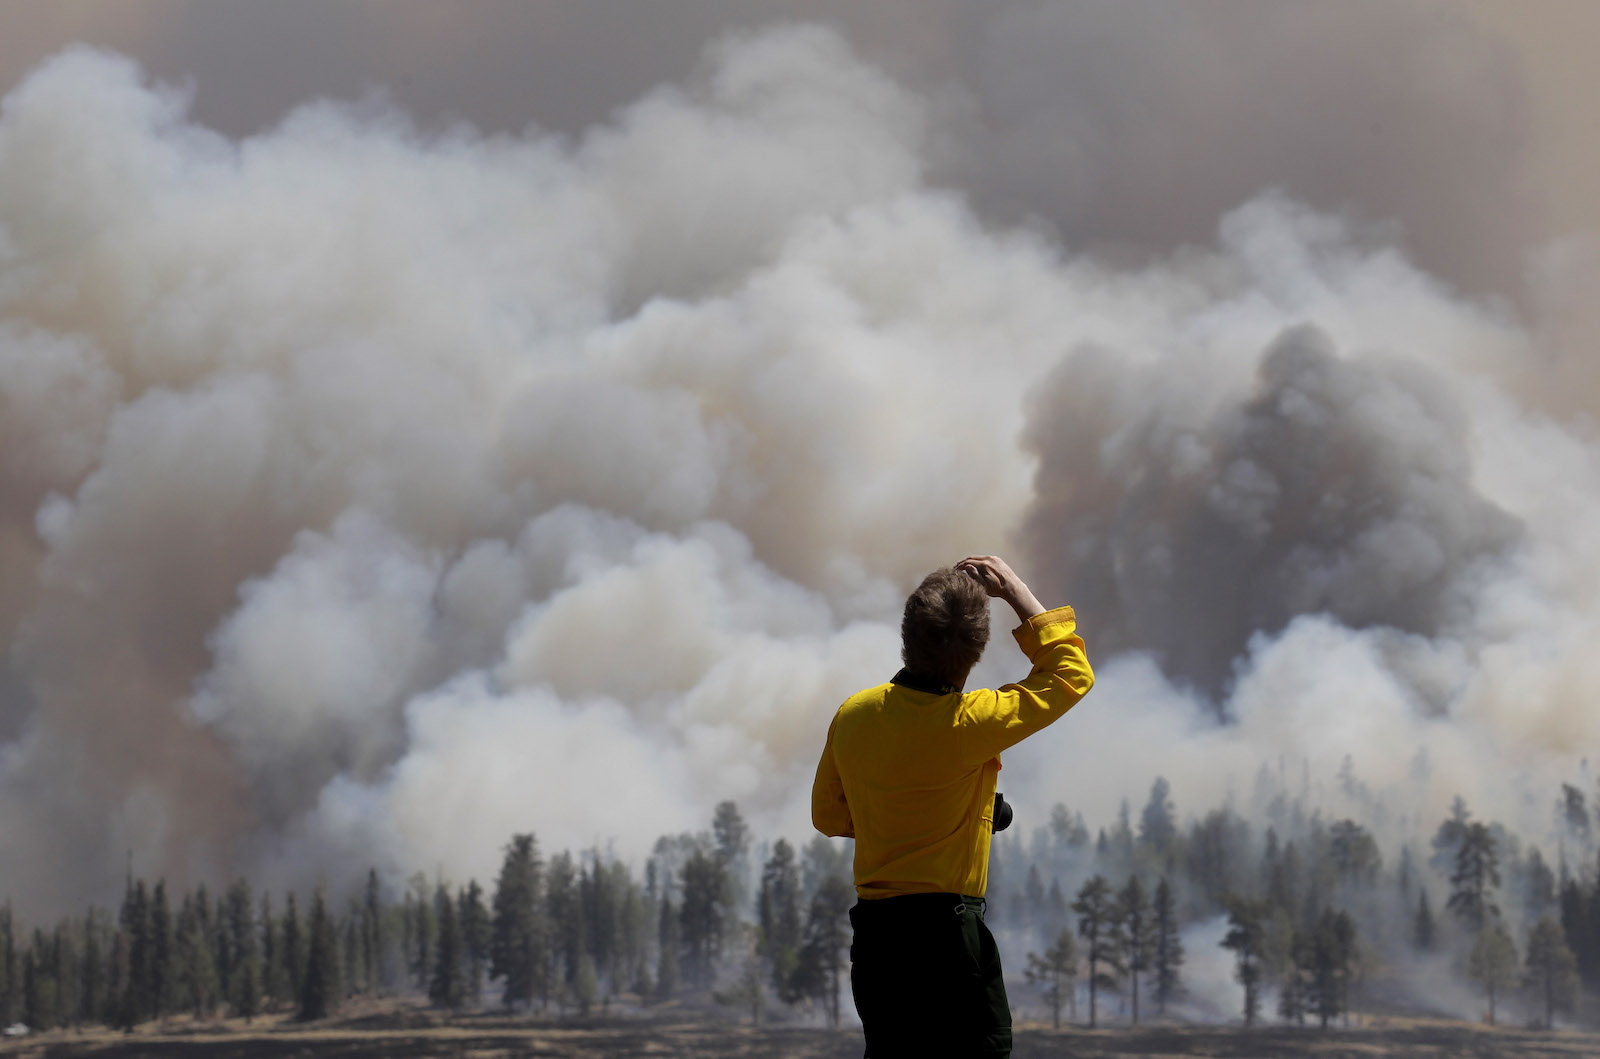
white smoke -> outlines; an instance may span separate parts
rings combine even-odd
[[[834,33],[794,26],[722,42],[689,84],[661,88],[578,138],[421,133],[391,108],[310,103],[264,134],[233,142],[188,123],[183,95],[149,86],[126,60],[80,49],[51,60],[7,96],[0,114],[0,621],[14,642],[0,690],[0,856],[24,908],[106,895],[131,848],[140,870],[181,881],[246,868],[275,883],[376,866],[488,878],[510,832],[535,829],[548,847],[611,843],[636,856],[657,834],[702,826],[716,801],[736,798],[758,832],[804,835],[814,759],[836,703],[897,668],[899,602],[923,572],[973,552],[1004,552],[1058,604],[1094,575],[1079,617],[1102,681],[1072,717],[1007,758],[1022,814],[1057,797],[1100,815],[1162,773],[1196,805],[1286,755],[1327,776],[1351,752],[1374,785],[1420,784],[1419,812],[1461,793],[1486,810],[1543,822],[1541,785],[1600,735],[1586,700],[1600,682],[1589,652],[1600,548],[1586,531],[1600,496],[1593,439],[1518,404],[1506,387],[1532,342],[1505,312],[1466,301],[1341,221],[1268,193],[1224,217],[1215,249],[1190,248],[1138,271],[1112,271],[1028,231],[987,228],[960,196],[925,181],[934,121],[924,101],[860,61]],[[1205,621],[1224,602],[1172,589],[1189,529],[1174,518],[1203,501],[1242,537],[1294,557],[1295,533],[1318,545],[1287,593],[1266,587],[1267,620]],[[1323,486],[1284,479],[1316,437],[1344,437],[1349,500],[1391,504],[1384,516],[1327,521],[1281,504]],[[1307,322],[1317,328],[1309,369],[1333,390],[1274,383],[1268,351]],[[1199,640],[1226,679],[1175,685],[1174,645]],[[1285,427],[1247,460],[1239,424],[1289,422],[1307,408],[1326,418],[1312,437]],[[1129,517],[1164,538],[1089,573]],[[1026,665],[1000,635],[976,677],[1004,681]],[[1116,613],[1155,613],[1169,602],[1185,620],[1137,636]]]

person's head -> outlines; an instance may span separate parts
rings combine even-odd
[[[902,623],[902,658],[908,669],[935,677],[960,688],[970,671],[980,658],[989,638],[989,606],[986,592],[973,577],[955,568],[943,567],[929,574],[906,601]]]

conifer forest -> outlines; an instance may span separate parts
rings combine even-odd
[[[1175,805],[1166,779],[1154,779],[1146,803],[1093,823],[1065,804],[993,841],[987,919],[1002,945],[1017,1019],[1087,1027],[1192,1022],[1336,1029],[1366,1015],[1419,1013],[1533,1028],[1593,1025],[1600,1016],[1600,802],[1570,783],[1553,790],[1550,833],[1518,836],[1458,798],[1426,842],[1386,840],[1392,813],[1375,799],[1365,819],[1330,817],[1264,768],[1249,800],[1185,810]],[[849,1022],[850,842],[815,836],[803,843],[752,834],[736,804],[725,801],[703,831],[661,837],[641,866],[601,849],[549,850],[533,832],[509,835],[495,879],[451,879],[446,871],[391,880],[369,869],[360,887],[271,892],[245,878],[181,893],[130,868],[120,904],[52,922],[28,922],[0,907],[0,1019],[34,1031],[96,1024],[125,1029],[172,1017],[321,1020],[366,997],[405,998],[447,1014],[497,1010],[553,1019],[642,1012],[672,1002],[694,1002],[730,1021],[838,1026]],[[1356,802],[1367,796],[1348,766],[1340,779]]]

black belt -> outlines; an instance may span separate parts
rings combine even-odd
[[[855,907],[862,914],[869,917],[936,914],[940,912],[952,913],[959,916],[971,910],[980,919],[984,918],[987,903],[984,897],[943,892],[903,894],[884,898],[860,900]]]

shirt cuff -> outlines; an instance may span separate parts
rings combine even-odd
[[[1052,634],[1048,638],[1053,641],[1074,632],[1076,620],[1073,608],[1069,605],[1044,611],[1029,618],[1012,631],[1019,646],[1031,660],[1043,645],[1048,629]],[[1063,626],[1063,629],[1052,629],[1056,626]]]

